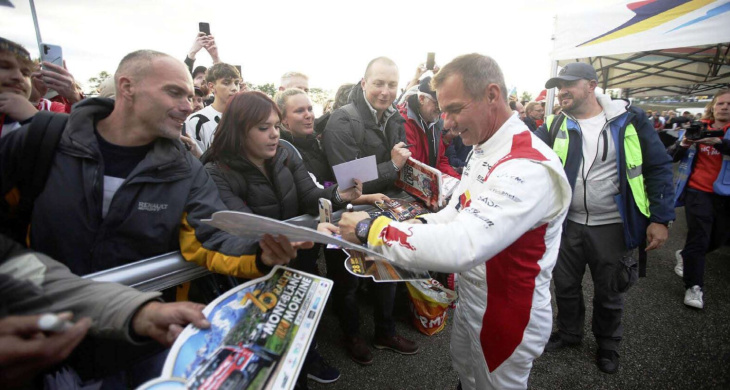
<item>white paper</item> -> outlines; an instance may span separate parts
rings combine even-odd
[[[363,246],[354,244],[344,240],[310,228],[298,226],[281,221],[258,215],[234,211],[220,211],[213,214],[211,219],[201,221],[236,236],[258,240],[262,239],[264,234],[269,234],[273,236],[280,235],[286,236],[291,242],[302,241],[310,241],[323,244],[332,244],[345,249],[354,249],[376,257],[383,258],[383,256]]]
[[[346,189],[353,187],[355,184],[353,179],[358,179],[364,183],[378,178],[376,159],[374,155],[357,159],[336,165],[332,167],[339,188]]]
[[[389,278],[381,280],[377,275],[352,273],[361,277],[370,277],[379,282],[426,279],[430,278],[428,271],[420,271],[408,270],[394,264],[392,260],[363,246],[353,244],[340,238],[326,234],[310,228],[298,226],[281,221],[257,215],[234,211],[220,211],[213,214],[211,219],[201,221],[238,237],[260,240],[265,234],[286,236],[291,241],[312,241],[316,243],[336,245],[342,249],[355,250],[365,254],[369,264],[376,264],[380,262],[388,263],[390,268],[396,269],[398,274],[405,275],[398,278]]]

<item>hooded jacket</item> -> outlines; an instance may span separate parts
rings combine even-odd
[[[383,120],[384,130],[376,123],[376,119],[367,102],[359,82],[352,88],[349,105],[353,105],[359,114],[357,118],[350,115],[346,105],[333,111],[327,123],[323,136],[323,148],[329,160],[329,165],[334,166],[349,161],[374,155],[376,159],[378,174],[378,179],[363,184],[363,194],[368,194],[386,191],[397,179],[398,174],[391,160],[391,150],[398,142],[405,142],[404,119],[392,106],[385,112]]]
[[[455,178],[460,179],[461,175],[454,170],[445,154],[445,146],[441,140],[441,134],[443,130],[443,120],[438,120],[433,125],[431,129],[425,130],[423,126],[428,126],[414,110],[410,107],[410,103],[414,101],[410,99],[405,103],[397,108],[406,121],[404,125],[407,143],[413,145],[410,149],[413,158],[438,170]],[[426,131],[432,132],[434,137],[429,137]],[[431,149],[429,141],[434,141],[434,145]]]
[[[35,200],[29,236],[30,247],[61,261],[75,274],[84,275],[179,249],[186,260],[195,262],[215,272],[249,278],[258,277],[270,269],[260,261],[256,242],[237,238],[204,224],[200,220],[211,216],[214,212],[225,209],[215,185],[199,161],[190,155],[179,140],[158,138],[143,160],[135,167],[114,195],[106,217],[102,217],[104,163],[95,134],[97,122],[111,114],[115,100],[97,98],[84,100],[75,106],[59,142],[44,189]],[[11,191],[19,169],[22,147],[29,126],[25,126],[0,141],[0,184],[4,195]]]
[[[155,292],[147,293],[140,292],[132,288],[113,283],[103,283],[81,278],[71,273],[68,268],[45,255],[25,249],[7,236],[0,235],[0,318],[12,315],[26,315],[72,311],[77,318],[89,317],[95,320],[91,329],[92,335],[115,339],[122,339],[132,343],[138,343],[141,338],[131,335],[131,321],[136,311],[149,301],[159,300],[160,293]]]
[[[617,160],[616,165],[618,176],[618,193],[614,198],[623,223],[625,242],[628,249],[633,249],[645,241],[646,228],[649,222],[665,224],[675,219],[673,200],[672,170],[671,161],[651,124],[643,111],[622,100],[612,100],[605,95],[597,94],[598,103],[602,106],[606,115],[608,130],[607,134],[616,149]],[[637,207],[628,183],[626,168],[626,154],[624,148],[624,137],[629,123],[633,123],[637,133],[642,153],[644,181],[651,215],[648,220]],[[570,136],[566,161],[563,165],[569,182],[573,191],[573,197],[587,197],[587,191],[577,191],[576,182],[583,159],[582,150],[582,133],[577,121],[566,114],[567,128]],[[547,125],[543,124],[534,133],[548,145],[553,144]],[[590,209],[586,209],[586,216],[590,219]],[[607,148],[608,142],[603,143]]]

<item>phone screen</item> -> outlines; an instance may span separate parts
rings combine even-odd
[[[209,23],[201,22],[199,24],[199,31],[205,33],[206,35],[210,35],[210,27]]]

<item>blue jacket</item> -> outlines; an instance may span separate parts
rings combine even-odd
[[[636,248],[646,240],[646,228],[650,222],[665,224],[676,219],[673,204],[674,193],[672,181],[673,177],[670,158],[643,110],[621,101],[613,101],[599,94],[599,102],[607,113],[611,135],[617,151],[617,167],[620,191],[615,198],[624,226],[625,243],[628,249]],[[647,219],[637,207],[628,183],[624,147],[624,134],[629,123],[633,123],[638,135],[642,151],[643,173],[647,195],[649,200],[651,217]],[[582,162],[582,136],[580,128],[576,120],[566,116],[567,126],[570,137],[567,157],[564,166],[571,188],[575,188],[576,178]],[[544,123],[535,133],[541,139],[549,145],[553,144],[549,134],[549,130]],[[620,104],[625,104],[620,113],[612,116],[607,108],[608,103],[614,109]]]
[[[681,161],[678,170],[679,175],[676,183],[674,203],[675,207],[680,207],[684,206],[684,197],[686,186],[693,171],[696,160],[695,158],[697,151],[695,144],[688,148],[684,148],[679,145],[682,139],[681,135],[676,144],[668,148],[667,151],[674,161]],[[714,193],[725,196],[730,196],[730,159],[725,156],[730,156],[730,131],[726,131],[721,143],[713,146],[724,155],[721,170],[713,186]]]

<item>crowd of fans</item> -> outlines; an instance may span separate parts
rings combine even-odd
[[[46,371],[46,387],[60,386],[60,374],[77,382],[103,381],[105,387],[136,385],[158,375],[166,352],[148,341],[169,345],[186,324],[209,327],[196,301],[206,303],[220,292],[201,282],[157,293],[140,293],[127,287],[92,282],[78,277],[179,249],[184,258],[219,274],[248,279],[266,274],[274,265],[283,264],[318,274],[317,259],[324,253],[328,277],[334,280],[332,303],[340,322],[343,345],[354,362],[368,366],[374,358],[371,346],[407,355],[419,353],[419,345],[397,334],[393,314],[396,284],[382,282],[368,287],[374,296],[374,338],[369,344],[361,333],[356,295],[363,280],[344,270],[344,252],[267,235],[259,242],[234,237],[199,222],[219,210],[238,210],[281,220],[316,211],[318,198],[330,199],[335,208],[383,201],[410,157],[459,179],[463,177],[474,143],[453,118],[469,106],[439,105],[439,70],[420,66],[405,89],[399,90],[399,69],[392,60],[379,56],[366,65],[361,81],[341,86],[321,117],[315,117],[306,74],[291,71],[282,76],[278,93],[272,98],[261,92],[248,91],[239,67],[221,61],[213,36],[199,33],[183,62],[160,52],[141,50],[125,55],[112,78],[100,84],[99,97],[86,98],[65,66],[33,62],[26,48],[0,37],[0,185],[3,194],[0,323],[0,382],[14,386],[35,382]],[[513,126],[524,126],[553,149],[562,162],[573,194],[553,275],[558,306],[557,331],[535,344],[541,354],[581,342],[585,313],[581,284],[587,264],[595,282],[593,328],[599,347],[596,364],[603,372],[617,372],[624,295],[637,276],[629,251],[655,249],[664,243],[677,206],[685,202],[689,231],[684,249],[677,253],[677,273],[684,278],[686,306],[703,309],[704,255],[727,241],[730,186],[730,140],[727,136],[689,140],[682,137],[665,150],[654,129],[682,127],[694,119],[688,114],[645,112],[595,92],[595,70],[584,64],[573,65],[545,85],[558,90],[558,105],[546,119],[544,103],[502,99]],[[374,154],[379,179],[346,188],[337,187],[331,166]],[[335,382],[341,374],[311,346],[297,386],[304,389],[308,378],[324,383]],[[711,127],[727,132],[730,123],[730,89],[716,95],[702,118]],[[40,314],[72,311],[78,322],[65,333],[48,333],[37,327]],[[205,48],[215,63],[209,68],[193,66],[198,54]],[[684,164],[674,196],[670,160]],[[316,228],[337,235],[341,228],[324,222]],[[478,377],[463,387],[473,388],[481,382]],[[70,114],[48,117],[40,111]],[[115,357],[104,355],[114,345]]]

